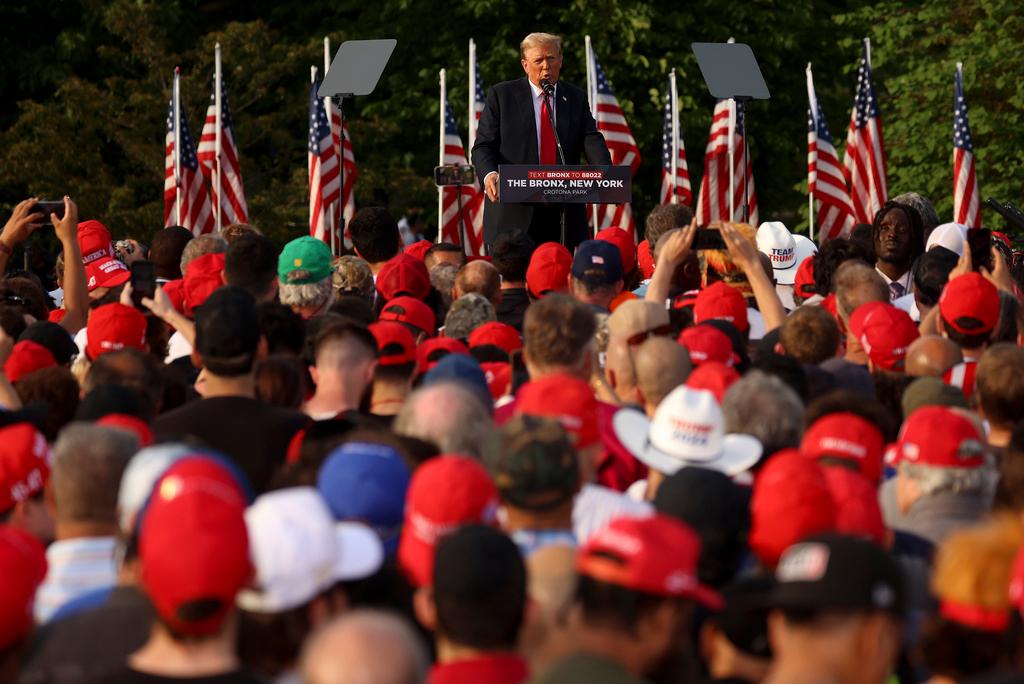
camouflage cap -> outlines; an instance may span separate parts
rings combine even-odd
[[[511,419],[501,427],[497,448],[492,453],[492,472],[494,481],[504,502],[514,507],[536,511],[550,510],[570,500],[579,488],[577,455],[568,434],[558,421],[527,415],[520,415]]]
[[[497,320],[494,305],[483,296],[477,293],[468,293],[453,302],[446,316],[444,333],[445,337],[467,341],[469,336],[476,328],[485,323]]]
[[[373,295],[375,286],[372,272],[367,262],[360,257],[348,255],[337,258],[333,263],[334,269],[332,284],[336,293],[340,295],[354,295],[366,298]]]

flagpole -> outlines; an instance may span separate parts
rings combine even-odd
[[[810,61],[806,68],[807,87],[809,100],[809,107],[813,123],[817,129],[817,102],[813,84],[812,67]],[[813,243],[814,237],[815,207],[813,193],[810,182],[811,164],[808,164],[808,175],[809,179],[808,188],[808,198],[809,212],[808,216],[809,224],[809,238]],[[817,170],[816,161],[817,153],[815,150],[815,162],[813,166],[815,175]],[[815,141],[817,138],[817,130],[814,131]]]
[[[222,81],[221,46],[219,42],[215,44],[215,180],[215,187],[214,191],[216,202],[215,230],[219,233],[222,228],[222,99]]]
[[[468,109],[468,136],[470,155],[474,144],[476,135],[475,116],[476,69],[476,48],[474,39],[469,38],[469,57]]]
[[[445,141],[445,120],[446,98],[446,71],[443,67],[439,72],[440,97],[439,102],[439,166],[444,165]],[[438,186],[438,232],[436,242],[439,243],[443,242],[443,186]]]
[[[870,70],[871,66],[871,49],[870,40],[867,36],[863,40],[865,48],[867,66]]]
[[[672,144],[671,175],[671,196],[670,203],[674,204],[678,204],[677,188],[677,173],[679,150],[679,118],[677,92],[676,69],[672,68],[670,72],[670,83],[671,113]]]
[[[172,96],[174,123],[174,159],[175,193],[176,224],[182,226],[181,195],[181,171],[180,164],[181,156],[180,152],[181,136],[180,85],[180,67],[175,67]]]
[[[345,199],[344,176],[344,139],[339,139],[339,169],[341,186],[338,203],[340,208],[336,211],[333,207],[327,211],[326,217],[330,232],[329,245],[333,256],[338,256],[337,241],[337,216],[344,211]],[[331,143],[333,147],[333,128],[332,115],[333,103],[329,96],[324,98],[325,113],[328,123],[328,127],[331,132]],[[330,38],[326,35],[323,40],[324,52],[324,67],[325,79],[330,66]],[[343,129],[338,134],[343,137]]]
[[[730,98],[729,103],[728,136],[729,178],[729,191],[730,195],[729,200],[730,214],[729,221],[735,221],[735,166],[734,162],[735,150],[734,140],[736,120],[736,103],[734,99]]]
[[[593,51],[590,35],[585,35],[585,57],[586,63],[587,95],[592,117],[596,120],[597,116],[597,101],[594,83],[595,79],[593,59]],[[598,210],[596,204],[591,204],[591,208],[593,228],[595,235],[599,228],[598,223]]]

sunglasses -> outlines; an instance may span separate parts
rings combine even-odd
[[[655,328],[632,335],[627,340],[628,346],[633,346],[640,345],[653,335],[660,336],[670,336],[672,333],[672,328],[670,324],[666,324]]]

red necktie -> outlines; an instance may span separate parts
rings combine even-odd
[[[557,156],[557,152],[554,131],[551,125],[550,111],[548,104],[548,98],[542,95],[541,113],[540,143],[540,163],[546,165],[551,165],[556,164]]]

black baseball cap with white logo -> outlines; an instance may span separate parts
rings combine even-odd
[[[825,534],[808,538],[788,548],[781,557],[775,573],[775,584],[765,602],[771,607],[785,609],[804,609],[873,610],[886,611],[902,616],[905,610],[905,581],[899,564],[890,554],[872,542],[859,538],[836,534]]]

